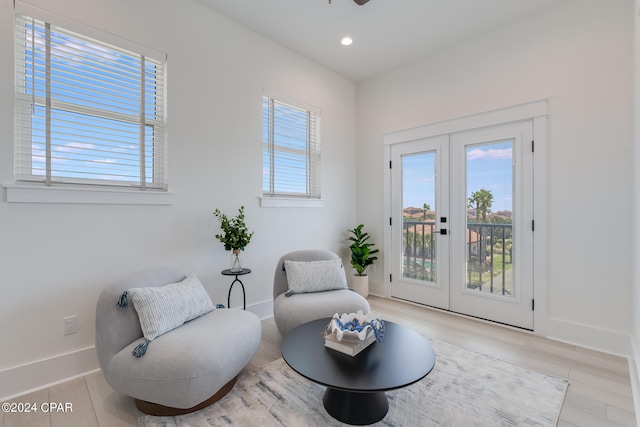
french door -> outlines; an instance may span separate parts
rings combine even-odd
[[[532,121],[525,121],[394,144],[391,148],[391,194],[392,296],[443,309],[533,330],[533,188]]]

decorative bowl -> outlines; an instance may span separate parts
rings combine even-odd
[[[375,335],[375,341],[381,341],[384,334],[384,323],[377,314],[370,312],[365,315],[360,309],[357,313],[353,313],[338,315],[336,312],[326,329],[325,335],[335,334],[337,341],[351,342],[351,343],[363,341],[372,334]]]

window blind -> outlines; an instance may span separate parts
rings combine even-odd
[[[268,96],[263,96],[263,196],[310,198],[317,199],[321,198],[320,177],[320,117],[319,110],[307,106],[297,105],[288,100],[284,101]]]
[[[34,181],[50,185],[58,183],[126,186],[144,189],[166,189],[165,96],[165,61],[130,50],[131,42],[124,43],[126,49],[17,12],[15,20],[15,56],[16,78],[15,125],[15,173],[17,181]],[[109,34],[110,42],[116,37]]]

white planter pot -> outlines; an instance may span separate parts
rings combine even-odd
[[[367,275],[359,276],[354,274],[352,284],[352,288],[359,294],[365,298],[369,295],[369,288],[368,277]]]

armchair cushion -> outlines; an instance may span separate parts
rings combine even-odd
[[[330,319],[334,314],[352,313],[361,310],[364,312],[370,312],[370,307],[366,299],[355,292],[347,289],[342,289],[323,292],[299,294],[288,298],[283,293],[277,297],[274,302],[274,318],[276,325],[282,336],[284,336],[294,328],[304,323],[318,319],[327,318],[327,325]]]
[[[303,261],[284,260],[284,267],[288,283],[289,290],[288,295],[295,294],[317,292],[342,289],[347,289],[347,284],[346,277],[341,259],[331,259],[333,260]]]
[[[180,326],[186,322],[196,318],[213,310],[213,302],[196,276],[190,273],[182,282],[173,283],[158,287],[149,287],[131,288],[126,293],[126,297],[131,299],[139,318],[142,331],[145,338],[150,341],[159,336]]]

